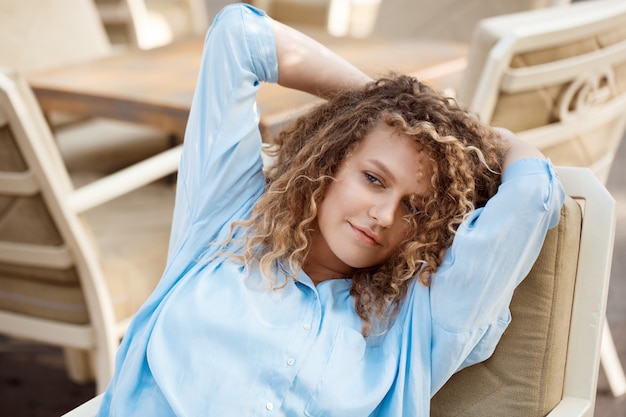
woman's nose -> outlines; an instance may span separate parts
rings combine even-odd
[[[389,227],[393,224],[398,205],[399,204],[395,202],[390,199],[382,199],[373,203],[370,209],[370,216],[382,227]]]

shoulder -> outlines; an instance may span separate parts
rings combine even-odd
[[[211,54],[213,48],[233,56],[238,56],[242,61],[241,66],[246,67],[251,66],[250,69],[263,81],[276,82],[278,66],[276,52],[274,35],[270,24],[271,20],[264,11],[242,3],[237,3],[226,6],[218,13],[209,30],[205,42],[206,53]]]

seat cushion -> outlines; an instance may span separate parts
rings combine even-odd
[[[454,416],[471,417],[497,416],[518,417],[544,416],[557,405],[561,398],[562,392],[574,287],[575,283],[581,225],[581,213],[579,205],[571,198],[566,199],[559,225],[549,231],[539,256],[530,273],[515,291],[511,305],[512,321],[490,359],[467,368],[454,375],[432,399],[431,416],[450,417]]]

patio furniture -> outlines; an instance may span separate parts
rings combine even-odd
[[[80,383],[95,378],[97,393],[104,390],[113,373],[115,353],[131,317],[154,289],[165,265],[174,200],[174,188],[170,183],[157,181],[177,171],[180,147],[173,148],[105,177],[70,177],[42,112],[28,84],[13,70],[1,69],[0,74],[0,334],[64,347],[69,376]]]

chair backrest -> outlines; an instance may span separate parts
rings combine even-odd
[[[32,91],[26,82],[16,71],[0,68],[0,333],[64,347],[68,357],[68,350],[91,353],[97,392],[102,392],[113,373],[115,352],[131,317],[154,289],[165,265],[173,207],[175,188],[170,185],[152,183],[177,171],[182,145],[164,151],[104,177],[85,179],[70,178],[50,130]],[[71,378],[83,381],[90,379],[89,370],[74,360],[69,360],[68,369]],[[74,188],[73,180],[81,187]]]
[[[0,0],[0,66],[15,68],[21,71],[35,70],[86,61],[104,56],[111,52],[111,47],[94,5],[89,0]]]
[[[377,35],[396,36],[411,36],[415,37],[450,40],[469,43],[473,30],[480,20],[493,16],[547,7],[562,4],[567,4],[571,0],[440,0],[436,1],[424,0],[382,0],[378,8],[378,13],[373,31]]]
[[[74,189],[51,133],[35,98],[26,82],[15,71],[2,69],[0,74],[0,309],[25,318],[12,323],[5,317],[1,328],[6,332],[5,326],[11,327],[9,333],[51,343],[57,342],[87,349],[95,345],[93,326],[99,327],[99,334],[110,332],[114,327],[114,314],[102,272],[99,268],[98,257],[92,240],[78,215],[69,207]],[[114,352],[117,346],[116,337],[111,332],[108,346],[99,341],[99,348]],[[42,326],[36,319],[57,323],[53,331],[48,327]]]
[[[604,183],[607,179],[610,168],[626,127],[626,2],[619,0],[593,0],[573,3],[569,5],[491,18],[481,22],[474,35],[470,49],[469,62],[458,96],[459,101],[478,113],[483,121],[510,129],[539,148],[558,165],[589,166]]]
[[[593,416],[599,366],[601,341],[610,274],[615,225],[615,202],[606,189],[588,168],[576,167],[559,167],[558,172],[568,194],[558,226],[549,231],[539,256],[530,273],[515,291],[511,306],[512,321],[490,359],[465,369],[454,375],[432,399],[432,416],[505,416],[509,417],[576,416]]]

